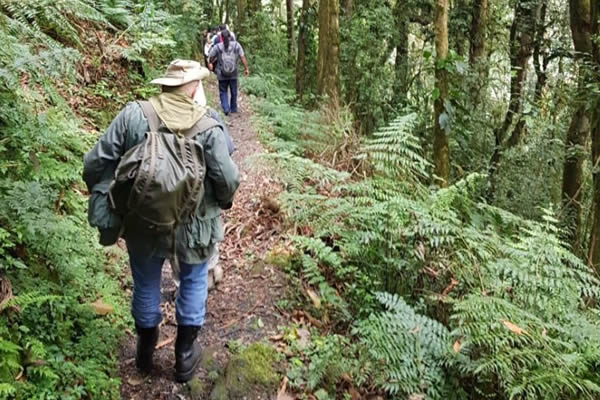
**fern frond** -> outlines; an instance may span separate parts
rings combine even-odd
[[[398,117],[389,124],[375,132],[372,137],[368,139],[364,147],[364,151],[373,162],[378,172],[397,179],[405,178],[417,182],[421,179],[428,177],[431,164],[421,155],[422,147],[418,139],[411,133],[417,127],[417,114],[414,113]]]

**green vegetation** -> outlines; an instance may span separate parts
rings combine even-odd
[[[522,143],[507,146],[490,195],[490,177],[487,170],[494,111],[501,114],[503,99],[491,96],[506,74],[489,68],[489,87],[478,88],[490,96],[472,105],[471,91],[480,71],[456,51],[462,44],[454,43],[446,63],[451,85],[443,119],[449,132],[453,160],[449,187],[439,190],[427,132],[433,102],[439,95],[433,81],[432,43],[428,41],[429,25],[408,21],[411,43],[420,44],[399,60],[411,66],[414,77],[401,99],[389,88],[400,83],[393,64],[380,61],[396,43],[390,4],[372,8],[365,2],[355,2],[352,12],[340,18],[342,101],[340,109],[300,107],[290,82],[293,71],[274,63],[262,64],[260,75],[244,80],[244,90],[254,95],[254,109],[259,115],[256,125],[271,151],[265,158],[277,165],[286,190],[280,196],[290,229],[292,252],[284,256],[275,251],[267,257],[286,270],[297,289],[285,308],[301,308],[315,320],[308,345],[296,335],[285,336],[291,352],[287,375],[294,390],[324,398],[349,398],[352,393],[384,393],[391,398],[464,399],[594,399],[600,395],[600,381],[595,372],[600,361],[598,297],[600,280],[572,248],[569,233],[555,199],[560,198],[560,165],[567,127],[558,116],[569,112],[566,103],[544,96],[543,104],[525,92],[527,136]],[[549,72],[547,94],[569,90]],[[408,4],[405,17],[416,19],[432,10]],[[491,52],[501,53],[504,36],[494,39],[489,33]],[[493,4],[490,15],[509,9],[507,4]],[[563,5],[549,1],[544,7],[558,13]],[[465,12],[467,1],[453,6],[451,13]],[[451,33],[465,17],[450,19]],[[490,17],[490,32],[502,31]],[[560,38],[566,48],[570,45],[568,36]],[[557,13],[551,22],[564,24]],[[469,36],[457,36],[453,39],[469,41]],[[538,111],[537,107],[548,107],[551,111]],[[381,31],[373,37],[374,25]]]
[[[261,343],[253,343],[250,346],[240,349],[238,354],[232,355],[222,375],[217,380],[214,388],[210,396],[211,400],[219,400],[253,398],[253,394],[274,393],[280,380],[279,376],[275,370],[275,364],[278,360],[278,356],[275,350],[268,345]]]
[[[490,0],[431,1],[303,0],[299,11],[293,1],[114,0],[20,1],[0,0],[0,379],[0,398],[31,399],[119,398],[115,349],[128,317],[122,286],[127,286],[118,251],[107,252],[96,244],[96,235],[86,224],[86,194],[80,178],[82,156],[123,103],[155,92],[144,83],[171,58],[200,58],[199,35],[209,22],[228,21],[246,50],[253,75],[241,81],[255,114],[254,124],[269,151],[263,158],[277,166],[288,241],[270,252],[264,261],[287,271],[292,291],[276,304],[304,317],[282,328],[288,389],[303,398],[338,399],[384,396],[393,399],[600,399],[600,311],[598,307],[600,251],[600,130],[598,109],[600,14],[593,0]],[[248,395],[255,385],[274,392],[281,379],[273,368],[280,360],[272,348],[256,343],[234,354],[212,393],[214,398]],[[199,380],[195,392],[210,390]]]
[[[118,343],[129,316],[123,285],[127,285],[120,251],[103,249],[97,243],[97,234],[87,226],[87,198],[80,176],[84,152],[91,147],[97,133],[104,128],[124,102],[149,93],[144,84],[147,72],[163,66],[175,54],[190,54],[196,50],[197,20],[204,18],[200,9],[171,1],[168,8],[146,2],[73,0],[53,2],[31,0],[14,2],[2,0],[0,6],[0,221],[0,398],[23,399],[119,399],[119,381],[116,377]]]

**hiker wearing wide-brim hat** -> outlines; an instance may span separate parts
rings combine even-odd
[[[162,92],[149,100],[129,103],[117,116],[91,151],[85,155],[83,177],[91,194],[89,202],[89,223],[108,235],[101,235],[101,244],[112,245],[120,235],[126,240],[133,279],[132,313],[138,336],[136,356],[136,365],[141,372],[149,372],[152,367],[152,357],[159,333],[158,327],[162,319],[160,307],[160,281],[164,259],[176,259],[180,269],[180,288],[175,304],[178,327],[175,348],[175,379],[185,382],[191,378],[200,359],[200,350],[196,337],[204,321],[207,292],[207,260],[211,255],[215,246],[225,236],[220,211],[231,207],[233,196],[239,184],[239,173],[230,156],[222,125],[208,119],[205,105],[194,102],[203,91],[202,82],[209,74],[198,62],[187,60],[175,60],[168,67],[164,75],[151,82],[162,86]],[[141,146],[147,146],[152,139],[179,145],[170,147],[172,154],[161,153],[150,155],[157,165],[164,165],[165,159],[180,157],[183,165],[193,165],[195,171],[203,171],[197,160],[204,159],[204,172],[196,185],[178,185],[176,189],[180,187],[200,193],[198,184],[203,186],[205,194],[186,198],[186,217],[175,224],[150,231],[131,225],[132,215],[144,221],[144,207],[131,206],[147,203],[120,202],[112,198],[112,208],[108,198],[122,182],[118,179],[123,166]],[[155,173],[147,179],[168,180],[177,170],[154,168]],[[147,198],[160,199],[150,205],[160,204],[161,191],[151,185]],[[125,203],[132,208],[127,214],[119,213],[119,205]],[[148,174],[147,170],[140,168],[130,179]],[[131,189],[132,194],[139,184],[136,180]],[[128,198],[143,199],[143,195]]]
[[[180,60],[178,59],[171,62],[168,67],[166,72],[163,76],[151,81],[152,84],[159,85],[169,88],[180,87],[193,82],[199,82],[195,93],[194,102],[202,106],[206,106],[206,99],[204,89],[202,84],[202,80],[206,79],[210,74],[209,70],[196,61],[186,60]]]

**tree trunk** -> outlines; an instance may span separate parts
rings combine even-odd
[[[353,2],[352,0],[342,0],[341,9],[342,7],[342,15],[346,17],[352,16]]]
[[[297,98],[301,101],[304,93],[305,85],[305,67],[308,36],[308,16],[310,5],[310,0],[303,0],[299,21],[298,34],[298,49],[296,67],[296,88]]]
[[[509,105],[502,125],[494,131],[495,145],[489,167],[490,185],[489,197],[494,198],[496,187],[496,175],[500,163],[503,146],[511,147],[519,143],[524,131],[524,123],[517,122],[507,144],[504,139],[511,129],[516,116],[520,121],[520,116],[522,105],[523,88],[527,74],[527,69],[533,50],[537,5],[533,0],[519,0],[515,7],[515,14],[510,32],[510,53],[511,73],[510,94]]]
[[[245,22],[246,18],[247,8],[247,4],[246,0],[238,0],[236,1],[237,5],[237,13],[236,26],[235,28],[238,35],[242,35],[243,28],[242,28]]]
[[[448,55],[448,0],[436,0],[435,14],[434,18],[435,34],[436,62],[436,69],[435,73],[436,85],[439,95],[434,104],[433,156],[434,158],[434,174],[441,179],[440,186],[447,187],[449,179],[449,150],[448,137],[445,127],[440,124],[440,118],[445,111],[445,102],[448,96],[448,76],[446,68],[440,65],[445,61]]]
[[[488,10],[488,0],[474,0],[470,37],[471,39],[469,57],[469,64],[472,65],[478,60],[485,56],[486,52],[486,33]]]
[[[582,227],[582,206],[583,164],[586,156],[584,148],[590,129],[590,125],[585,103],[581,99],[585,92],[585,88],[590,81],[590,76],[586,69],[593,51],[590,15],[590,0],[570,0],[570,23],[573,41],[579,66],[578,75],[579,73],[578,92],[576,110],[571,121],[567,134],[562,186],[563,212],[567,229],[570,233],[568,238],[575,252],[580,251]]]
[[[231,0],[225,0],[225,13],[224,22],[225,24],[229,24],[231,20],[232,8],[232,4]]]
[[[219,23],[223,23],[223,19],[225,10],[225,1],[227,0],[221,0],[219,4]]]
[[[589,119],[587,118],[585,105],[581,103],[578,107],[571,122],[567,135],[564,164],[562,186],[563,212],[566,227],[569,233],[568,239],[571,244],[574,251],[579,252],[581,245],[582,220],[583,176],[583,166],[585,158],[585,145],[590,129]]]
[[[600,166],[600,112],[597,108],[593,108],[590,113],[590,120],[592,121],[591,132],[592,144],[593,186],[593,224],[590,236],[588,259],[589,264],[598,271],[600,267],[600,171],[598,167]],[[592,38],[600,34],[598,17],[599,5],[597,1],[591,0],[579,0],[575,2],[578,7],[576,12],[581,16],[586,14],[589,9],[589,24]],[[600,47],[597,42],[592,41],[592,50],[593,60],[597,68],[600,64]],[[579,29],[584,29],[585,23],[584,26],[580,26]]]
[[[547,12],[547,4],[545,0],[541,6],[541,7],[536,30],[534,43],[535,43],[533,55],[533,60],[537,79],[535,93],[535,98],[538,103],[541,101],[543,93],[547,80],[547,75],[548,57],[545,40],[546,28],[545,24]]]
[[[320,0],[319,7],[319,40],[317,64],[317,86],[319,95],[326,95],[328,98],[328,104],[332,110],[337,110],[340,94],[339,65],[339,0]]]
[[[529,62],[533,52],[533,47],[538,14],[538,4],[531,0],[521,0],[518,4],[515,13],[514,38],[511,42],[511,70],[514,78],[511,82],[511,100],[503,128],[502,137],[508,133],[515,115],[520,119],[520,115],[522,110],[523,96],[523,87],[526,79]],[[518,144],[522,138],[523,128],[522,124],[517,123],[508,141],[508,148]],[[511,31],[511,38],[514,36]]]
[[[248,16],[251,16],[258,12],[262,11],[262,1],[260,0],[247,0]]]
[[[290,64],[293,64],[295,50],[294,47],[294,0],[286,0],[287,27],[288,45],[288,60]]]
[[[409,74],[410,71],[409,66],[409,21],[405,11],[404,4],[398,0],[394,9],[394,17],[397,26],[396,39],[395,75],[394,96],[394,107],[402,107],[407,104],[410,81]]]

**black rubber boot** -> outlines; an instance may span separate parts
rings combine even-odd
[[[176,361],[175,366],[175,377],[176,381],[181,383],[189,381],[193,376],[195,370],[201,359],[201,349],[200,345],[196,340],[200,327],[194,326],[183,326],[179,325],[177,329],[177,335],[175,345],[175,357]]]
[[[152,370],[153,366],[152,358],[159,335],[159,330],[158,326],[153,328],[141,328],[136,326],[137,337],[136,356],[136,366],[139,372],[146,374]]]

